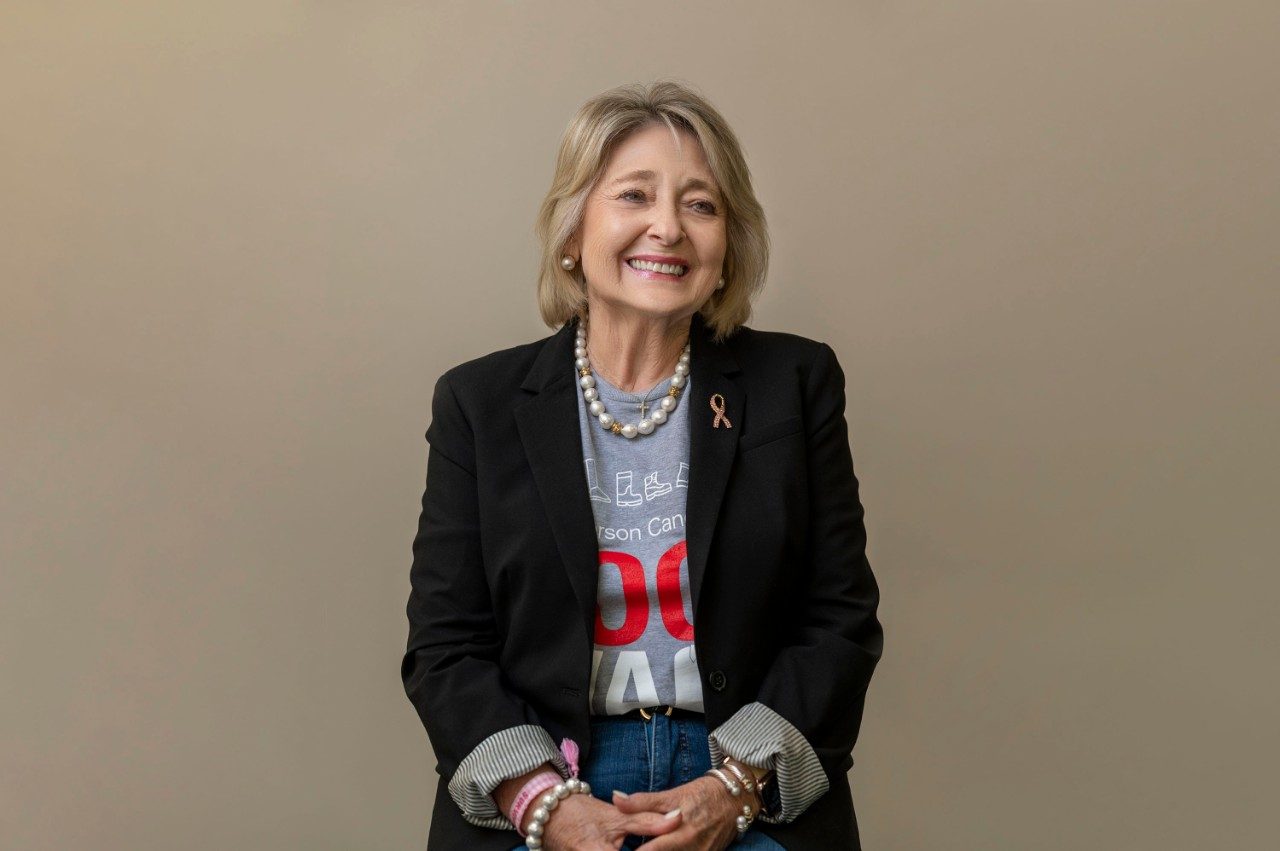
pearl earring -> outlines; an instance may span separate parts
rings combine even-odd
[[[716,289],[722,289],[725,285],[725,281],[723,277],[719,279]]]
[[[561,258],[561,266],[566,271],[570,271],[575,267],[576,263],[573,257],[566,255]]]

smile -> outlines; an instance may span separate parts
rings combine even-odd
[[[682,265],[658,263],[643,260],[631,259],[626,262],[633,269],[644,272],[655,273],[663,276],[679,278],[688,271],[688,267]]]

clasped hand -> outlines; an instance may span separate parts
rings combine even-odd
[[[718,779],[704,776],[669,790],[627,795],[615,791],[612,806],[588,795],[572,795],[562,801],[546,826],[543,846],[546,851],[617,851],[628,834],[655,837],[643,845],[645,851],[723,851],[738,837],[735,820],[741,806]]]

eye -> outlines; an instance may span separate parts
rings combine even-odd
[[[644,200],[644,194],[641,190],[631,189],[623,192],[619,197],[623,199],[628,199],[628,196],[638,196],[638,200]]]
[[[699,211],[711,215],[716,214],[716,206],[712,202],[703,200],[701,201],[694,202],[694,206],[698,208],[701,204]]]

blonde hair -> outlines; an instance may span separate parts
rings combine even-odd
[[[561,141],[551,186],[543,201],[534,227],[543,252],[538,282],[538,304],[544,322],[556,329],[585,310],[587,297],[580,264],[571,272],[563,270],[561,260],[566,245],[582,223],[587,197],[602,174],[611,152],[634,131],[660,121],[673,130],[683,129],[697,137],[725,204],[727,247],[723,270],[724,288],[716,289],[699,311],[719,343],[750,318],[753,299],[763,287],[768,265],[769,241],[765,216],[752,188],[750,173],[737,138],[721,114],[706,99],[686,85],[672,80],[658,80],[650,85],[630,84],[611,89],[587,101],[571,120]]]

